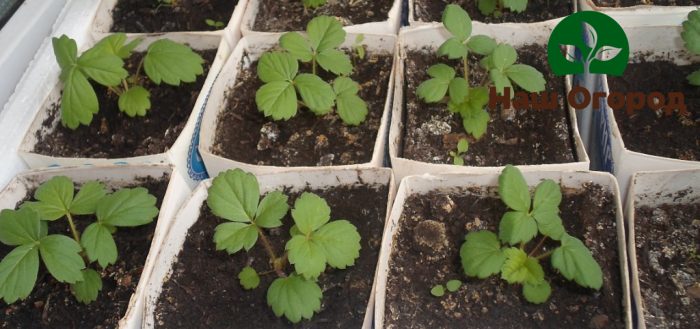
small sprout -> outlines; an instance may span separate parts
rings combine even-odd
[[[326,4],[327,2],[327,0],[302,0],[303,4],[306,9],[314,9],[322,6]]]
[[[303,193],[295,202],[291,214],[294,224],[290,230],[291,238],[286,242],[284,254],[279,255],[269,240],[265,230],[282,226],[282,219],[289,213],[288,198],[280,191],[270,192],[260,200],[260,191],[256,177],[239,169],[225,171],[214,179],[208,193],[207,204],[214,214],[228,221],[216,227],[214,237],[217,250],[225,250],[231,255],[243,249],[247,251],[254,247],[257,241],[261,242],[269,257],[272,271],[278,276],[267,289],[267,302],[277,317],[285,316],[289,321],[296,323],[304,319],[310,319],[314,313],[320,310],[322,295],[322,291],[317,282],[319,277],[328,267],[343,269],[353,265],[359,256],[360,246],[360,236],[355,226],[346,220],[331,220],[331,209],[323,198],[313,193]],[[245,289],[253,289],[259,285],[260,280],[254,269],[246,267],[237,276]],[[294,271],[290,274],[284,273],[288,263],[293,265]]]
[[[447,282],[446,285],[447,290],[451,292],[455,292],[456,291],[461,287],[462,283],[460,280],[459,280],[454,279]]]
[[[34,197],[37,201],[28,201],[20,205],[19,210],[4,209],[0,214],[0,242],[10,246],[16,246],[0,263],[0,298],[9,304],[29,296],[33,289],[37,279],[40,257],[49,273],[58,281],[70,284],[72,292],[78,301],[86,304],[96,300],[103,283],[98,272],[86,266],[96,261],[102,269],[117,262],[118,252],[113,236],[118,227],[134,227],[150,223],[157,214],[156,199],[145,188],[124,189],[108,194],[103,184],[93,181],[84,184],[77,194],[74,194],[74,183],[66,176],[57,176],[40,185],[35,192]],[[59,234],[48,234],[48,223],[63,218],[68,222],[72,238]],[[82,234],[78,231],[73,219],[74,215],[94,215],[96,221],[85,228]]]
[[[524,298],[532,303],[540,304],[546,301],[551,293],[551,287],[539,262],[545,258],[551,256],[551,265],[567,279],[574,281],[581,286],[598,290],[602,285],[602,270],[582,241],[567,234],[559,216],[559,206],[562,198],[559,185],[552,180],[543,180],[536,188],[532,198],[527,184],[520,171],[515,167],[507,165],[499,177],[499,194],[502,200],[511,210],[504,214],[500,223],[498,236],[492,232],[484,230],[468,233],[460,250],[460,256],[465,274],[483,279],[495,274],[501,273],[501,278],[512,284],[522,284]],[[559,246],[552,250],[539,253],[547,238],[559,242]],[[536,246],[526,253],[525,246],[538,235],[542,235]]]
[[[355,51],[359,59],[362,60],[364,59],[366,54],[365,47],[362,43],[364,40],[364,34],[358,34],[352,47]]]
[[[216,29],[220,29],[224,27],[225,27],[225,23],[221,21],[218,21],[211,19],[208,18],[204,20],[207,25]]]
[[[438,284],[431,289],[430,293],[434,296],[436,297],[440,297],[444,296],[445,292],[445,289],[443,285],[439,284]]]
[[[257,288],[260,283],[260,278],[257,272],[251,266],[247,266],[237,275],[241,285],[244,289],[249,290]]]
[[[504,9],[508,9],[512,12],[519,13],[524,12],[526,8],[529,0],[478,0],[478,8],[482,14],[486,16],[491,15],[497,18],[501,16]]]
[[[684,41],[685,47],[689,52],[695,55],[700,55],[700,10],[697,9],[690,12],[687,20],[683,22],[681,36]],[[696,70],[686,77],[691,85],[700,86],[700,70]]]
[[[457,150],[455,151],[450,151],[449,153],[453,160],[454,165],[456,165],[460,166],[464,165],[464,159],[461,157],[467,152],[468,148],[468,142],[466,139],[462,138],[458,141]]]

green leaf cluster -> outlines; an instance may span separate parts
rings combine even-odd
[[[327,0],[302,0],[302,2],[305,8],[315,9],[324,5],[327,3]]]
[[[551,265],[566,278],[575,282],[584,287],[595,289],[600,289],[602,285],[602,270],[582,241],[567,234],[559,216],[559,207],[562,197],[559,185],[551,180],[544,180],[536,187],[534,197],[530,194],[528,186],[521,172],[515,167],[508,165],[499,176],[499,195],[510,210],[504,214],[500,222],[498,235],[486,230],[468,233],[460,250],[461,261],[465,275],[483,278],[500,273],[502,278],[511,284],[522,284],[524,299],[537,304],[545,302],[551,293],[551,287],[545,276],[540,260],[551,255]],[[560,245],[551,251],[536,255],[546,238],[559,241]],[[526,245],[539,234],[543,238],[529,253],[525,251]]]
[[[353,66],[349,56],[337,48],[345,41],[346,33],[336,19],[326,16],[320,16],[311,20],[307,26],[306,37],[297,32],[289,32],[282,35],[279,40],[282,51],[272,51],[264,53],[259,60],[257,68],[259,78],[265,83],[256,91],[256,103],[259,110],[274,120],[287,120],[295,116],[300,106],[306,107],[317,115],[324,115],[330,112],[335,106],[342,121],[348,125],[358,125],[364,121],[368,112],[366,103],[358,96],[360,86],[347,76],[352,72]],[[323,69],[338,76],[331,85],[317,75],[317,65]],[[299,73],[299,63],[312,63],[312,73]]]
[[[498,92],[502,95],[505,87],[512,87],[512,82],[530,92],[538,92],[544,90],[545,82],[542,74],[532,67],[524,64],[515,64],[518,55],[512,46],[505,44],[500,44],[490,37],[483,35],[472,35],[472,22],[467,12],[457,5],[447,5],[443,14],[442,23],[451,36],[438,48],[438,55],[445,56],[449,59],[461,59],[463,72],[460,77],[452,67],[442,63],[431,66],[427,72],[430,78],[419,85],[416,92],[419,98],[428,103],[435,103],[442,102],[447,103],[449,111],[461,115],[464,130],[478,140],[485,134],[489,120],[489,115],[485,108],[488,103],[489,91],[488,87],[494,85]],[[483,56],[479,65],[489,73],[489,80],[478,86],[470,86],[469,81],[469,72],[468,57],[472,53]]]
[[[688,19],[682,23],[682,29],[681,36],[684,41],[685,47],[688,51],[695,55],[700,55],[700,10],[697,9],[692,11],[688,14]],[[686,77],[690,84],[697,86],[700,86],[700,70],[696,70]]]
[[[75,184],[66,176],[56,176],[39,186],[35,192],[33,201],[24,202],[18,210],[5,209],[0,212],[0,242],[15,247],[0,263],[0,297],[9,303],[28,297],[35,284],[39,267],[39,256],[49,272],[57,281],[71,284],[71,290],[78,300],[86,304],[95,300],[102,286],[100,274],[85,265],[96,261],[103,268],[116,262],[118,254],[113,235],[119,227],[132,227],[150,223],[159,211],[155,206],[156,198],[143,188],[123,189],[108,194],[104,185],[95,181],[85,183],[75,195]],[[69,222],[73,238],[58,234],[48,234],[48,223],[64,218]],[[73,220],[74,215],[94,215],[96,219],[80,235]]]
[[[141,43],[142,39],[136,39],[127,43],[127,36],[121,32],[106,37],[78,56],[76,41],[64,35],[52,39],[54,53],[61,70],[60,79],[63,83],[61,106],[61,119],[63,124],[71,129],[76,129],[80,124],[89,125],[99,109],[97,96],[89,80],[108,88],[119,96],[118,103],[119,110],[131,117],[144,116],[151,107],[150,92],[144,88],[140,70],[142,65],[147,76],[157,84],[164,83],[177,86],[182,82],[194,82],[197,76],[203,73],[203,59],[188,47],[167,39],[161,39],[151,44],[138,67],[138,71],[130,76],[126,69],[124,61],[132,55],[132,51]]]
[[[461,138],[458,142],[456,151],[450,151],[450,155],[453,159],[453,164],[456,165],[460,166],[464,165],[464,160],[462,156],[468,151],[468,140],[463,138]]]
[[[258,182],[254,175],[235,169],[221,173],[213,181],[208,193],[207,204],[214,214],[228,221],[215,227],[214,239],[217,250],[226,250],[230,255],[244,249],[248,252],[259,240],[270,257],[270,263],[278,277],[267,290],[267,300],[276,316],[284,316],[290,321],[295,323],[312,317],[313,313],[320,310],[322,292],[317,282],[318,278],[328,266],[339,269],[344,269],[352,265],[359,256],[360,246],[360,236],[355,226],[346,220],[331,220],[331,210],[324,199],[313,193],[304,193],[296,199],[291,214],[294,224],[290,231],[291,238],[285,243],[285,254],[278,256],[265,233],[266,229],[280,228],[283,224],[282,219],[289,213],[288,197],[279,191],[270,192],[261,199]],[[261,280],[253,267],[246,267],[239,273],[238,278],[244,289],[256,289]],[[294,268],[294,272],[288,275],[284,271],[287,260]]]
[[[492,15],[497,18],[501,16],[504,10],[509,10],[513,12],[519,13],[525,11],[529,0],[478,0],[477,4],[478,8],[482,14],[487,16]]]

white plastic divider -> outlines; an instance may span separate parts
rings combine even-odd
[[[606,103],[604,119],[610,128],[608,138],[610,145],[609,153],[603,155],[603,161],[612,168],[621,188],[622,197],[626,199],[631,176],[636,172],[641,171],[666,170],[693,168],[700,168],[700,161],[689,161],[650,155],[629,150],[625,147],[624,138],[619,129],[615,119],[616,114]],[[690,54],[685,50],[683,42],[680,36],[681,26],[629,26],[633,24],[624,18],[613,17],[621,22],[629,41],[630,47],[630,62],[652,62],[656,60],[670,60],[679,65],[686,65],[700,62],[700,56]],[[602,78],[602,88],[606,95],[610,92],[608,85],[607,78]],[[598,130],[595,134],[601,134],[606,132]],[[617,115],[625,115],[621,109]]]
[[[349,33],[364,34],[391,34],[395,35],[399,29],[401,22],[401,14],[402,0],[394,0],[393,4],[388,13],[388,17],[385,21],[372,22],[361,24],[345,26],[344,30]],[[249,0],[242,18],[241,31],[243,36],[246,37],[253,35],[264,35],[277,34],[281,32],[271,32],[257,31],[253,30],[253,25],[257,16],[260,4],[259,0]]]
[[[429,22],[421,21],[416,18],[415,7],[415,0],[408,0],[408,23],[410,27],[416,27],[438,23],[433,21]],[[572,13],[577,11],[578,4],[578,0],[571,0]],[[534,23],[530,23],[532,24],[547,23],[555,21],[558,22],[562,18],[558,18],[550,20]],[[492,23],[495,24],[504,26],[513,25],[519,25],[524,23]],[[427,0],[420,0],[423,1],[429,1]]]
[[[104,182],[108,187],[117,188],[136,183],[135,179],[141,177],[149,177],[160,178],[165,174],[170,175],[170,181],[161,205],[154,234],[145,264],[135,291],[130,299],[128,308],[119,323],[119,328],[126,329],[140,329],[143,312],[143,294],[148,280],[155,263],[157,249],[163,242],[166,234],[178,209],[190,194],[190,189],[184,176],[179,172],[166,165],[142,165],[140,166],[105,166],[83,167],[69,167],[54,169],[28,171],[17,176],[0,192],[0,209],[14,209],[19,201],[24,199],[27,193],[54,176],[67,176],[78,184],[93,180]],[[108,298],[102,294],[97,298]]]
[[[629,7],[622,7],[618,8],[612,7],[602,7],[595,5],[594,0],[579,0],[579,11],[597,11],[611,16],[620,17],[624,17],[629,23],[637,26],[652,25],[658,25],[659,22],[668,22],[674,25],[680,25],[689,12],[697,8],[697,6],[669,6],[641,5]]]
[[[143,323],[143,328],[153,328],[155,324],[155,313],[158,299],[162,291],[163,285],[172,274],[172,267],[177,260],[178,255],[182,249],[190,229],[198,220],[202,204],[206,201],[208,194],[208,189],[211,185],[211,180],[206,180],[201,183],[179,211],[172,222],[167,236],[159,250],[156,262],[145,291],[145,309]],[[261,194],[275,190],[290,187],[290,192],[297,192],[306,188],[319,189],[335,186],[358,184],[366,185],[383,184],[388,185],[388,193],[386,217],[388,219],[395,192],[395,184],[391,169],[385,168],[370,168],[366,169],[348,169],[342,170],[324,169],[257,175]],[[363,329],[371,329],[372,325],[376,280],[376,269],[375,276],[363,323]],[[385,230],[388,222],[385,219]],[[196,271],[202,269],[191,269]]]
[[[635,217],[635,208],[642,206],[657,207],[663,204],[690,204],[700,202],[700,169],[691,169],[687,170],[651,171],[635,173],[630,184],[629,194],[626,200],[625,214],[628,234],[628,249],[630,260],[632,299],[635,305],[637,329],[647,329],[644,315],[645,311],[641,288],[640,289],[635,237],[635,226],[639,225]]]
[[[228,93],[235,84],[239,71],[243,68],[249,66],[266,51],[276,46],[281,34],[268,34],[266,35],[254,35],[241,39],[221,71],[220,77],[214,83],[204,112],[200,134],[199,150],[208,172],[212,177],[225,170],[234,167],[257,174],[292,171],[314,170],[321,167],[302,166],[296,167],[266,166],[245,163],[228,159],[212,153],[219,114],[226,109]],[[327,168],[342,169],[381,167],[383,163],[385,152],[385,140],[388,129],[395,75],[395,68],[392,67],[383,114],[373,149],[371,162],[353,165],[331,166]],[[364,44],[368,46],[368,52],[393,54],[395,50],[395,43],[396,37],[392,35],[365,34]],[[354,42],[356,34],[350,32],[341,47],[350,48]]]
[[[484,173],[480,174],[449,174],[437,175],[429,174],[410,176],[402,180],[397,192],[388,222],[385,229],[377,272],[374,325],[375,329],[384,329],[385,303],[389,269],[395,241],[395,235],[399,226],[406,201],[411,195],[422,195],[432,191],[437,191],[449,193],[473,193],[467,191],[472,187],[481,189],[497,188],[499,173]],[[615,197],[616,221],[622,292],[622,302],[624,313],[624,319],[627,329],[632,329],[632,321],[629,288],[629,281],[626,242],[621,200],[618,185],[613,176],[607,173],[580,171],[537,171],[523,173],[526,181],[530,188],[534,188],[539,182],[545,179],[551,179],[557,182],[564,188],[579,189],[590,183],[597,184],[607,189]]]
[[[503,166],[476,167],[472,166],[458,166],[450,164],[436,164],[407,159],[402,157],[401,151],[404,135],[404,89],[405,85],[404,68],[404,62],[407,56],[407,51],[426,48],[435,50],[451,35],[443,28],[441,22],[400,31],[396,63],[396,78],[391,125],[389,135],[389,152],[393,169],[398,180],[406,176],[427,173],[493,173],[502,171]],[[546,45],[553,28],[561,20],[555,20],[541,23],[521,24],[485,24],[474,22],[472,35],[484,34],[494,38],[499,42],[506,42],[516,47],[532,43]],[[578,161],[569,163],[530,165],[517,166],[523,171],[560,170],[588,170],[590,162],[579,133],[575,111],[569,104],[567,108],[571,124],[570,128]],[[565,81],[567,94],[571,89],[571,76],[566,76]]]

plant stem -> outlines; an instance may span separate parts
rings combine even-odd
[[[279,277],[287,277],[283,270],[284,261],[280,261],[281,259],[277,257],[277,256],[272,245],[262,229],[256,225],[256,228],[258,231],[260,239],[270,258],[275,272]],[[284,258],[286,260],[286,254]]]
[[[145,56],[144,56],[139,63],[137,67],[137,69],[135,75],[135,76],[137,80],[140,75],[140,72],[143,64],[144,62]]]
[[[128,82],[124,79],[122,80],[122,84],[123,86],[125,91],[128,91],[129,87],[128,86]]]
[[[119,87],[108,87],[108,91],[109,90],[119,96],[122,94],[122,91],[117,88]]]
[[[531,251],[528,255],[529,256],[533,256],[542,246],[546,240],[547,238],[547,236],[541,236],[543,237],[539,240],[537,244]]]
[[[540,255],[535,257],[538,260],[540,260],[549,256],[553,253],[553,250],[551,250],[549,251],[544,253]]]
[[[72,234],[76,242],[78,242],[79,245],[80,243],[80,238],[75,225],[71,214],[69,213],[66,214],[66,215]]]
[[[466,55],[464,58],[463,56],[463,68],[464,78],[467,82],[468,85],[469,83],[469,76],[468,59]]]
[[[315,55],[312,59],[312,72],[315,76],[317,71],[316,66],[317,66],[316,63],[316,59]]]

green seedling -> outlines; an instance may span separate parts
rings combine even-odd
[[[220,29],[224,27],[225,25],[225,23],[224,22],[218,21],[211,19],[205,19],[205,22],[207,25],[216,29]]]
[[[450,292],[456,292],[461,287],[462,283],[460,280],[458,280],[452,279],[454,280],[449,280],[444,286],[441,284],[436,285],[432,288],[430,292],[432,296],[438,297],[442,297],[446,293],[445,289]]]
[[[551,288],[539,261],[551,256],[551,266],[567,279],[574,281],[582,287],[600,289],[603,283],[601,268],[582,241],[566,233],[559,214],[559,207],[562,197],[559,185],[552,180],[543,180],[536,188],[532,197],[522,173],[515,167],[507,165],[499,177],[499,195],[510,210],[503,215],[500,222],[498,235],[490,231],[485,230],[468,233],[460,251],[461,262],[466,275],[483,279],[493,275],[498,274],[510,284],[521,284],[524,298],[529,302],[539,304],[545,302],[551,294]],[[545,252],[541,250],[548,238],[560,244],[555,248]],[[541,238],[535,246],[526,252],[527,244],[540,234]]]
[[[358,34],[352,47],[360,60],[364,59],[366,54],[365,45],[364,47],[363,42],[365,37],[364,34]]]
[[[134,227],[150,223],[157,214],[156,199],[144,188],[121,189],[109,194],[102,183],[92,181],[84,184],[76,195],[74,192],[74,183],[66,176],[57,176],[39,186],[34,195],[35,201],[24,202],[17,210],[4,209],[0,214],[0,242],[15,247],[0,263],[0,298],[9,304],[29,296],[33,289],[37,279],[40,258],[48,271],[57,281],[70,284],[71,290],[78,301],[86,304],[96,300],[103,284],[99,272],[87,266],[95,262],[103,268],[115,263],[118,257],[118,252],[113,236],[119,227]],[[56,234],[48,234],[48,223],[64,218],[68,222],[72,237]],[[96,221],[87,226],[81,234],[74,223],[74,215],[93,215]]]
[[[99,106],[96,93],[91,84],[90,80],[106,87],[119,96],[118,103],[119,110],[131,117],[144,116],[151,107],[150,92],[143,86],[142,67],[147,77],[156,84],[163,82],[177,87],[183,82],[192,83],[203,73],[203,59],[189,47],[166,39],[158,40],[149,45],[146,53],[141,60],[135,73],[130,76],[125,67],[125,61],[142,40],[138,38],[126,44],[126,34],[118,33],[104,38],[94,46],[78,56],[76,41],[64,35],[52,40],[56,59],[61,69],[60,79],[63,83],[61,106],[61,119],[63,124],[71,129],[76,129],[80,124],[87,125],[91,123],[94,114],[98,112]]]
[[[305,9],[314,9],[322,6],[326,4],[327,2],[327,0],[302,0],[303,6],[304,4]]]
[[[464,160],[462,156],[468,151],[468,142],[465,138],[461,138],[458,142],[456,151],[450,151],[449,153],[450,155],[453,159],[453,163],[454,165],[463,166],[464,164]]]
[[[486,16],[491,15],[497,18],[501,16],[504,10],[509,10],[513,12],[519,13],[525,11],[529,0],[478,0],[478,8],[482,14]]]
[[[682,29],[681,36],[684,41],[685,47],[688,51],[695,55],[700,55],[700,10],[692,10],[688,15],[688,19],[682,23]],[[700,86],[700,70],[696,70],[686,77],[688,81],[691,85]]]
[[[207,204],[215,215],[228,221],[217,226],[213,235],[217,250],[225,250],[230,254],[234,254],[243,249],[247,251],[251,250],[259,239],[269,258],[271,270],[266,272],[278,276],[267,289],[267,302],[277,317],[284,316],[295,324],[303,319],[310,319],[314,313],[320,310],[322,295],[322,291],[317,282],[319,277],[328,266],[339,269],[344,269],[352,265],[359,256],[360,244],[360,236],[355,226],[346,220],[330,220],[331,209],[324,199],[312,193],[303,193],[295,202],[291,214],[294,224],[290,230],[290,237],[285,246],[284,253],[280,255],[268,238],[265,230],[282,227],[282,220],[288,212],[288,197],[279,191],[269,192],[260,201],[260,192],[258,182],[254,175],[238,169],[225,171],[214,179],[208,193]],[[239,282],[246,289],[258,289],[261,274],[248,265],[238,275]],[[285,272],[289,266],[293,266],[291,273]]]
[[[508,44],[499,44],[493,39],[484,35],[471,35],[472,29],[472,22],[467,12],[457,5],[448,5],[443,14],[443,26],[453,35],[438,48],[438,55],[445,56],[450,59],[460,59],[462,63],[462,77],[458,77],[456,71],[451,67],[442,63],[431,66],[426,73],[432,78],[418,85],[417,92],[418,97],[429,103],[447,102],[449,111],[460,114],[465,131],[478,139],[486,132],[489,119],[489,115],[485,108],[488,103],[489,93],[488,87],[494,86],[499,94],[503,95],[505,88],[512,88],[513,83],[525,90],[531,92],[539,92],[544,90],[545,82],[543,75],[532,66],[521,64],[516,64],[517,56],[516,50]],[[489,80],[477,86],[469,86],[469,75],[468,56],[470,52],[483,56],[479,65],[488,72]]]
[[[286,33],[279,38],[280,46],[285,50],[267,52],[262,55],[257,66],[259,78],[265,83],[256,93],[256,103],[259,110],[274,120],[287,120],[295,116],[300,106],[307,107],[318,116],[328,114],[335,106],[342,121],[348,125],[358,125],[364,121],[368,112],[367,105],[358,95],[361,86],[346,75],[352,72],[353,67],[349,56],[337,48],[345,41],[346,33],[338,21],[328,16],[321,16],[311,20],[307,26],[307,37],[295,32]],[[329,72],[339,76],[330,84],[317,75],[317,65]],[[299,62],[312,64],[312,73],[299,73]]]

